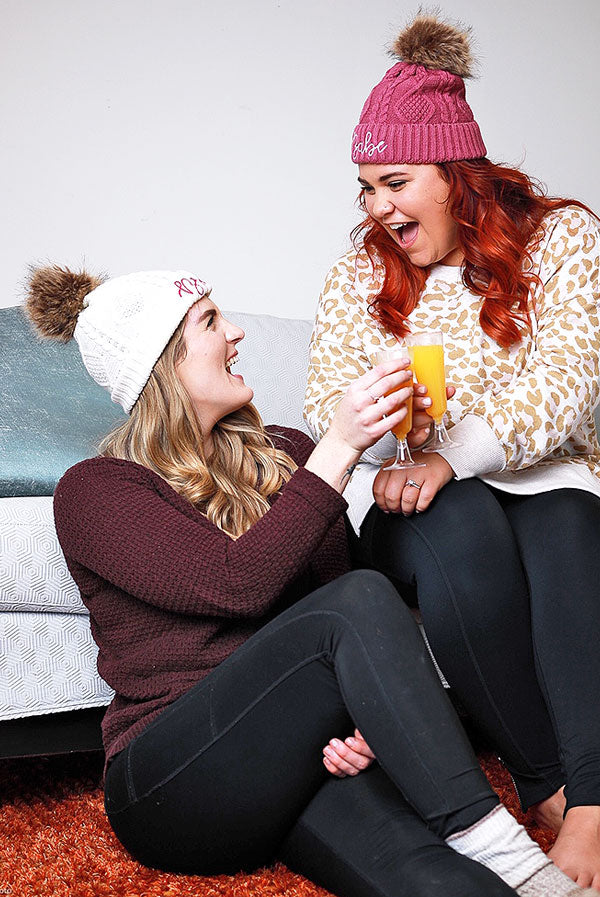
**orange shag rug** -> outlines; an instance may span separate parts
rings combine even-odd
[[[130,858],[115,838],[104,814],[101,785],[102,758],[101,754],[82,754],[47,758],[0,760],[0,894],[12,897],[328,897],[327,892],[279,864],[252,874],[203,878],[162,873],[141,866]],[[490,781],[502,800],[546,851],[552,846],[553,836],[536,828],[519,810],[509,776],[491,753],[480,753],[480,759]]]

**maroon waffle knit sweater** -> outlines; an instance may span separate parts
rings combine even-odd
[[[343,514],[347,506],[345,500],[321,479],[300,466],[275,499],[270,510],[238,540],[231,539],[155,473],[133,462],[99,457],[81,462],[67,471],[57,486],[54,501],[56,528],[66,561],[90,614],[91,631],[99,648],[98,671],[116,693],[103,721],[103,735],[107,761],[130,742],[160,712],[211,671],[269,619],[311,591],[349,569]],[[302,466],[315,446],[305,434],[284,428],[268,428],[276,445]]]

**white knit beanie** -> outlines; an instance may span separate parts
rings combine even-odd
[[[86,368],[99,385],[109,390],[112,400],[120,404],[129,414],[144,387],[158,359],[190,307],[211,292],[211,286],[187,271],[154,271],[135,273],[107,280],[84,271],[77,272],[55,265],[31,269],[25,308],[34,327],[42,337],[66,342],[75,336]]]
[[[189,308],[197,301],[210,293],[211,287],[205,282],[186,271],[149,271],[120,276],[106,281],[88,293],[84,300],[84,306],[78,317],[74,334],[87,370],[98,384],[109,390],[112,400],[118,403],[129,413],[145,385],[155,364]]]

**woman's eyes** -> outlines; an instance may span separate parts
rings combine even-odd
[[[211,312],[206,319],[207,324],[207,328],[208,328],[212,327],[216,319],[216,312]]]
[[[406,184],[406,180],[398,180],[389,182],[384,186],[387,188],[396,191],[402,188]],[[362,192],[369,195],[373,195],[375,192],[375,188],[371,186],[363,185],[362,188]]]

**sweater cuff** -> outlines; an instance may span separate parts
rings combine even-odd
[[[388,432],[382,437],[372,446],[361,454],[361,461],[365,461],[371,464],[375,464],[379,466],[384,460],[395,456],[397,443],[392,433]]]
[[[302,497],[309,504],[327,521],[332,524],[346,511],[348,504],[341,494],[317,475],[303,467],[299,467],[288,482],[286,490],[291,490]]]
[[[439,450],[439,454],[450,464],[457,480],[469,478],[484,474],[503,470],[506,463],[505,455],[502,445],[484,419],[473,414],[468,414],[449,430],[450,438],[455,438],[462,445]]]

